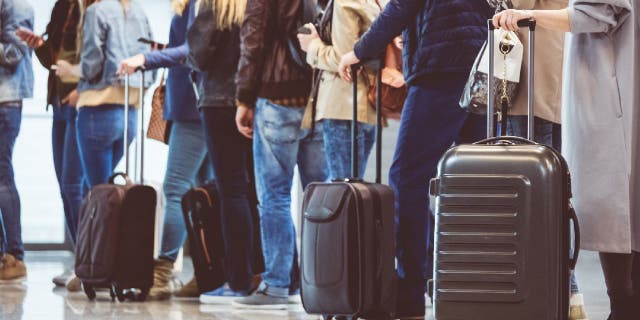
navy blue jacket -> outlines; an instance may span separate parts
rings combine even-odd
[[[471,68],[476,57],[487,37],[487,20],[493,15],[493,11],[484,0],[391,0],[380,15],[374,22],[370,29],[355,46],[355,52],[357,57],[362,60],[376,58],[394,38],[403,32],[403,52],[404,74],[408,85],[415,85],[419,79],[430,74],[453,73],[468,73]]]
[[[147,69],[170,68],[168,74],[166,81],[166,92],[164,110],[164,116],[165,120],[176,121],[199,121],[199,116],[196,104],[196,99],[190,79],[190,75],[191,69],[186,66],[186,58],[189,52],[189,48],[186,39],[187,32],[194,20],[195,14],[195,7],[190,0],[183,15],[175,15],[171,23],[168,47],[164,50],[150,52],[145,54],[145,66]]]

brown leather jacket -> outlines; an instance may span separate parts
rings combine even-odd
[[[291,57],[287,43],[287,35],[296,34],[298,21],[302,12],[303,0],[248,0],[245,16],[241,31],[241,54],[236,77],[236,98],[239,103],[253,108],[258,97],[273,100],[308,97],[311,89],[311,74],[297,65]]]

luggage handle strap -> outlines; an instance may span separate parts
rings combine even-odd
[[[577,215],[575,210],[573,206],[569,203],[569,212],[570,218],[569,216],[570,221],[573,221],[574,239],[574,250],[573,255],[570,260],[569,263],[570,270],[575,270],[579,255],[581,238],[580,229]]]

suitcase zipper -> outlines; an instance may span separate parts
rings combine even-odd
[[[97,211],[97,205],[94,203],[89,217],[88,242],[88,247],[90,251],[89,258],[90,273],[93,278],[94,275],[94,257],[92,253],[93,253],[93,226],[94,228],[95,215]],[[89,196],[89,203],[93,203],[91,200],[92,195],[90,191]]]
[[[214,269],[213,268],[213,265],[212,260],[210,256],[206,240],[204,229],[204,225],[202,221],[202,219],[198,219],[198,222],[201,244],[202,245],[206,261],[210,270]],[[213,202],[207,190],[203,188],[197,188],[198,191],[204,194],[210,207],[214,206],[213,205]]]

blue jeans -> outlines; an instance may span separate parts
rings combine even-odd
[[[436,176],[438,163],[443,154],[455,143],[467,143],[476,141],[486,137],[486,122],[485,117],[466,113],[458,104],[467,76],[463,74],[442,74],[424,79],[420,85],[410,87],[403,111],[396,150],[390,173],[390,183],[396,198],[396,225],[398,272],[399,279],[397,309],[401,316],[412,316],[423,315],[425,311],[425,293],[427,280],[432,278],[433,270],[433,241],[434,223],[429,207],[429,180]]]
[[[259,209],[261,218],[262,244],[266,270],[262,277],[267,286],[267,293],[274,296],[287,297],[291,281],[291,272],[297,262],[294,258],[296,251],[296,234],[291,211],[291,193],[294,168],[298,165],[303,187],[311,182],[328,180],[327,167],[323,152],[323,140],[322,127],[318,126],[312,135],[309,130],[301,129],[304,108],[290,108],[277,105],[265,99],[259,99],[256,108],[253,147],[255,162],[256,187],[259,201]]]
[[[76,124],[77,112],[75,107],[65,105],[53,107],[52,145],[54,165],[63,203],[64,210],[67,229],[73,245],[75,246],[76,241],[80,207],[83,195],[83,171],[78,148],[78,142],[76,136]]]
[[[562,142],[561,129],[561,125],[536,117],[534,123],[534,141],[550,146],[556,150],[561,151]],[[509,135],[524,137],[528,136],[527,135],[528,121],[527,116],[509,116],[507,124],[507,130]],[[579,293],[579,289],[575,274],[575,272],[572,272],[571,277],[571,293]],[[573,255],[573,245],[570,254]],[[573,228],[572,230],[572,236],[573,234]]]
[[[21,207],[20,198],[16,187],[12,162],[13,151],[16,140],[20,130],[22,111],[21,103],[17,103],[20,107],[6,106],[0,106],[0,214],[2,214],[5,230],[7,251],[2,253],[8,253],[14,255],[17,259],[22,260],[24,256],[24,247],[22,242],[21,229]]]
[[[174,121],[171,128],[171,132],[166,172],[163,185],[163,191],[166,199],[161,248],[159,258],[170,261],[175,262],[179,251],[183,245],[187,235],[186,229],[182,212],[181,201],[183,195],[196,184],[201,184],[213,178],[213,174],[208,158],[203,128],[200,122],[190,122]]]
[[[351,155],[352,151],[351,126],[352,121],[324,119],[320,123],[322,127],[324,143],[325,156],[329,171],[329,179],[333,180],[335,179],[352,178],[351,167]],[[367,166],[367,162],[375,140],[376,127],[372,125],[363,123],[358,123],[358,142],[358,177],[363,178]]]
[[[88,187],[93,187],[97,185],[107,183],[117,165],[123,156],[124,148],[124,106],[120,105],[102,105],[94,107],[84,107],[79,109],[76,124],[78,145],[84,174]],[[130,107],[129,112],[128,140],[130,145],[135,135],[137,124],[137,109]]]

